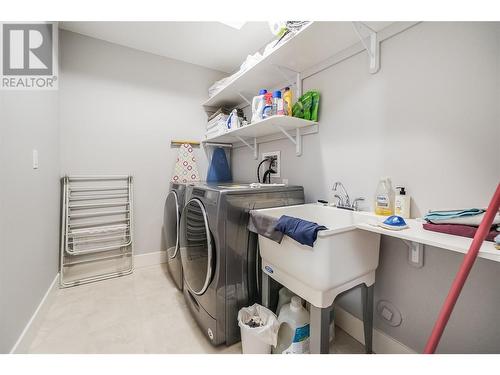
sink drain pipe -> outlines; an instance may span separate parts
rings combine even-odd
[[[500,202],[500,184],[498,184],[496,191],[488,207],[484,217],[474,237],[468,252],[465,256],[463,261],[455,278],[440,312],[424,350],[424,354],[433,354],[437,347],[458,298],[464,285],[477,256],[481,246],[487,235],[491,227],[494,218],[499,210]]]

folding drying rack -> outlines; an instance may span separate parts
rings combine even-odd
[[[63,176],[61,241],[60,260],[60,287],[68,287],[130,274],[133,270],[133,209],[132,176],[124,176],[109,175],[105,176]]]

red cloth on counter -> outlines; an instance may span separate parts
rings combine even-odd
[[[437,232],[454,235],[471,238],[473,238],[478,228],[479,227],[457,224],[442,224],[424,223],[423,226],[424,229]],[[500,233],[496,229],[491,229],[487,236],[485,240],[488,241],[494,242],[494,237]]]

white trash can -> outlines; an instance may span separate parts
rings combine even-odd
[[[238,316],[238,324],[240,328],[241,335],[242,349],[243,354],[270,354],[272,346],[276,346],[277,340],[277,335],[279,327],[279,323],[275,314],[268,309],[258,304],[254,304],[254,305],[240,309]]]

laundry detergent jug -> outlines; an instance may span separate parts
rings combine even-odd
[[[263,108],[264,110],[265,102],[265,95],[268,91],[266,89],[262,89],[259,91],[259,95],[254,97],[252,101],[252,114],[251,121],[252,123],[257,121],[262,120]]]
[[[310,336],[310,319],[308,311],[302,306],[302,299],[297,296],[293,296],[291,300],[290,304],[284,305],[281,309],[278,319],[280,326],[278,333],[278,340],[277,345],[273,352],[276,354],[304,354],[310,352],[309,346]]]

